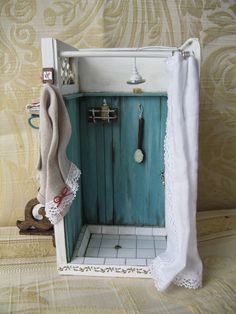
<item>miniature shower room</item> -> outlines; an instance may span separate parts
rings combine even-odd
[[[197,39],[189,39],[180,47],[107,48],[101,49],[76,49],[54,38],[42,38],[42,57],[43,82],[49,86],[54,86],[62,95],[69,117],[71,128],[71,135],[67,150],[67,157],[81,172],[75,198],[63,218],[54,225],[58,270],[62,274],[150,278],[149,266],[154,258],[166,249],[166,240],[167,236],[165,218],[165,170],[164,153],[167,113],[167,97],[169,74],[166,68],[166,60],[176,52],[186,57],[193,52],[198,62],[200,58],[200,47]],[[56,202],[60,202],[62,197],[68,194],[65,190]]]

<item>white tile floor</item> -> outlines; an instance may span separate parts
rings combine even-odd
[[[88,232],[84,238],[81,234],[85,234],[85,228],[83,228],[77,243],[71,263],[74,264],[79,263],[101,265],[99,264],[112,265],[117,265],[148,266],[153,258],[165,250],[166,246],[166,236],[143,235],[140,227],[141,234],[131,235],[116,234],[92,233],[88,236]],[[83,250],[80,249],[83,245]]]

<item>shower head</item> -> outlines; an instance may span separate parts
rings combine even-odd
[[[127,81],[127,84],[136,85],[136,84],[140,84],[145,82],[145,79],[143,79],[139,72],[138,73],[136,62],[136,58],[134,58],[134,62],[133,66],[132,75],[131,74],[130,80]]]

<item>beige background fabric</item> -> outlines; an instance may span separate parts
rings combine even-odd
[[[27,123],[27,115],[24,109],[27,103],[38,100],[41,86],[40,78],[41,68],[40,39],[44,37],[54,37],[78,48],[97,47],[138,47],[148,45],[180,45],[191,36],[200,38],[202,49],[201,86],[199,182],[198,210],[210,210],[236,207],[236,108],[235,104],[236,94],[236,2],[228,0],[113,0],[108,1],[102,0],[37,0],[1,0],[0,5],[0,32],[1,64],[0,93],[1,97],[0,107],[0,226],[14,225],[16,220],[23,217],[24,207],[27,201],[35,196],[37,192],[36,176],[37,146],[37,131],[30,128]]]

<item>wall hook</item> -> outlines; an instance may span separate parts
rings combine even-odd
[[[138,105],[139,111],[139,118],[142,118],[143,116],[143,108],[142,104],[140,104]]]

